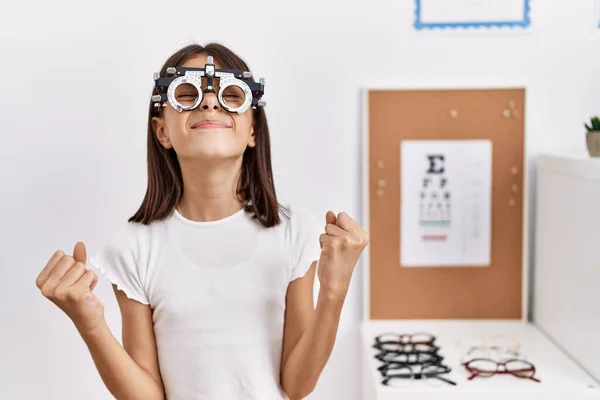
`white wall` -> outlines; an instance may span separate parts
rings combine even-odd
[[[145,192],[146,107],[152,84],[152,74],[173,51],[187,43],[217,40],[233,48],[246,59],[257,76],[266,78],[267,113],[272,133],[273,157],[277,188],[289,198],[300,199],[320,217],[328,208],[360,217],[360,87],[367,85],[420,87],[527,86],[527,157],[548,150],[569,148],[584,152],[583,120],[600,111],[600,33],[594,20],[595,0],[533,1],[533,27],[528,34],[440,34],[413,32],[412,0],[397,0],[347,1],[232,1],[217,3],[181,1],[175,3],[157,2],[34,0],[0,4],[1,93],[2,143],[0,155],[1,210],[5,210],[0,237],[0,265],[4,273],[0,301],[0,385],[3,398],[100,399],[109,398],[85,346],[69,319],[34,287],[36,275],[56,249],[71,252],[75,242],[82,239],[93,252],[111,231],[136,210]],[[358,330],[361,314],[361,273],[357,271],[344,311],[337,345],[313,399],[359,399]],[[96,289],[106,305],[109,324],[120,339],[120,315],[109,285],[103,280]]]

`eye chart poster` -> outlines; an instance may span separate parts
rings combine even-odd
[[[400,252],[401,266],[406,267],[475,266],[490,266],[491,253],[491,190],[492,168],[492,143],[488,140],[410,140],[401,142],[401,219],[400,223],[401,235]]]

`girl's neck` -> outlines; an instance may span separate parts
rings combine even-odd
[[[201,168],[185,168],[185,163],[182,167],[182,174],[184,186],[183,194],[177,207],[180,214],[193,221],[214,221],[222,219],[240,210],[245,204],[237,199],[236,190],[242,165],[230,165],[229,167],[211,168],[205,166]]]
[[[177,208],[179,213],[187,219],[194,221],[203,222],[216,221],[227,217],[239,211],[245,204],[233,198],[220,200],[216,199],[196,199],[195,201],[187,202],[184,194]]]

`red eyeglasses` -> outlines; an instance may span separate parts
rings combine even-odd
[[[531,363],[527,361],[518,359],[511,359],[504,362],[495,361],[491,359],[483,358],[475,358],[465,363],[464,366],[471,374],[468,379],[470,380],[478,376],[485,377],[489,377],[498,374],[510,374],[519,378],[530,379],[537,382],[542,382],[534,376],[536,371],[535,366]]]

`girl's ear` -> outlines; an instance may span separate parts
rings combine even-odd
[[[250,130],[250,134],[248,138],[248,146],[251,147],[255,147],[256,145],[255,135],[254,132],[254,125],[253,123]]]
[[[172,148],[172,144],[170,140],[165,131],[164,119],[160,117],[152,117],[152,126],[155,133],[160,143],[167,149]]]

